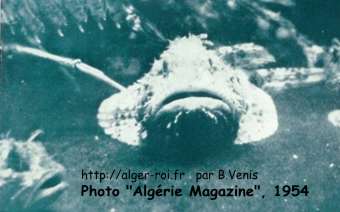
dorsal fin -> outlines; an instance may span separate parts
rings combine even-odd
[[[32,132],[31,136],[27,139],[27,142],[33,142],[35,139],[36,138],[41,134],[44,132],[40,129],[37,129],[39,130],[34,130],[36,131]]]

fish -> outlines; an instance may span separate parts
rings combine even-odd
[[[103,128],[105,133],[114,139],[127,144],[137,146],[145,144],[160,145],[182,142],[191,142],[191,146],[214,146],[215,138],[221,143],[233,145],[250,143],[263,140],[274,134],[278,127],[278,117],[275,104],[271,96],[255,85],[250,82],[246,69],[258,68],[275,60],[264,48],[254,44],[241,44],[233,47],[219,46],[208,40],[205,34],[200,35],[190,35],[170,41],[168,48],[154,62],[149,72],[124,90],[104,100],[99,107],[97,116],[99,125]],[[241,51],[248,56],[243,64],[239,56]],[[259,57],[257,61],[248,59],[255,53]],[[202,140],[201,144],[197,140]]]
[[[53,160],[51,156],[47,153],[44,146],[40,143],[33,140],[41,133],[40,129],[31,134],[33,135],[26,141],[17,140],[7,137],[0,139],[0,203],[2,211],[31,211],[44,210],[51,204],[57,200],[66,189],[68,185],[63,179],[63,177],[65,170],[63,166],[57,162]]]

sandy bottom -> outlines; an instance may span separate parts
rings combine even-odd
[[[163,158],[149,158],[136,149],[128,148],[124,145],[113,141],[101,133],[95,134],[83,132],[75,132],[45,143],[48,150],[51,154],[56,154],[56,160],[63,164],[67,170],[66,180],[70,184],[69,188],[52,208],[58,211],[129,211],[135,210],[144,211],[197,211],[215,211],[219,210],[236,211],[334,211],[340,207],[339,203],[340,193],[339,187],[340,183],[340,130],[327,121],[327,114],[340,106],[339,98],[326,94],[319,88],[304,89],[288,92],[275,98],[279,113],[279,130],[274,136],[256,145],[244,146],[234,151],[225,151],[208,158],[192,161],[189,155],[186,161],[180,160],[170,162]],[[195,184],[194,173],[198,171],[215,171],[219,169],[237,169],[243,171],[252,170],[258,172],[258,180],[222,181],[204,181],[199,184],[204,187],[219,188],[237,185],[246,187],[256,184],[261,184],[261,194],[267,195],[264,199],[260,197],[246,198],[220,198],[214,201],[204,198],[191,199],[185,196],[178,198],[159,198],[151,201],[146,199],[133,197],[125,189],[125,183],[121,181],[113,181],[101,184],[91,180],[92,184],[103,187],[109,184],[113,187],[121,188],[121,195],[115,198],[111,197],[96,198],[92,197],[80,197],[80,189],[82,184],[90,183],[81,180],[81,169],[93,169],[109,171],[116,168],[150,171],[174,169],[179,169],[186,172],[185,180],[181,181],[156,182],[151,180],[141,182],[153,187],[161,182],[164,187],[173,185],[186,189]],[[308,197],[274,197],[274,186],[285,184],[308,185],[310,193]]]

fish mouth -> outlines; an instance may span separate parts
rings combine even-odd
[[[193,97],[197,97],[210,98],[219,100],[223,101],[222,97],[212,92],[204,91],[186,91],[188,92],[182,91],[184,92],[177,92],[172,94],[165,98],[161,104],[161,105],[165,105],[177,100],[182,99]]]
[[[144,124],[145,129],[148,131],[149,139],[154,140],[163,140],[167,137],[170,142],[188,140],[200,140],[209,144],[208,140],[213,140],[219,132],[221,140],[230,140],[229,144],[234,140],[239,124],[239,117],[232,104],[225,100],[223,96],[209,90],[180,90],[182,91],[172,93],[164,97],[160,102],[151,116]],[[152,138],[154,135],[164,135],[160,138]],[[195,142],[195,146],[197,144],[200,142]]]
[[[175,92],[165,97],[161,102],[156,109],[155,115],[156,117],[164,113],[183,110],[186,111],[191,111],[205,109],[215,110],[218,109],[225,112],[231,112],[231,107],[223,97],[215,92],[204,90],[200,90],[192,91],[181,91]]]
[[[64,192],[68,185],[67,183],[63,181],[63,172],[54,172],[52,173],[46,174],[42,179],[35,187],[33,192],[31,198],[28,198],[28,200],[26,203],[26,207],[29,208],[42,208],[56,201],[60,195]]]
[[[148,132],[143,146],[150,155],[156,155],[162,158],[168,156],[178,158],[186,157],[189,149],[192,154],[187,157],[196,157],[193,155],[206,155],[213,154],[219,150],[231,147],[235,141],[239,127],[239,115],[232,104],[227,101],[224,97],[216,92],[204,90],[196,90],[183,91],[176,92],[164,97],[150,118],[146,120],[143,124],[144,129]]]

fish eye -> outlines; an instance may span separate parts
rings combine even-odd
[[[249,78],[249,81],[253,84],[258,87],[262,87],[264,83],[264,79],[258,74],[254,73],[256,74],[252,74]]]
[[[19,153],[16,148],[13,148],[8,155],[7,161],[7,167],[14,170],[14,171],[18,172],[22,172],[27,171],[29,170],[29,166],[27,162],[25,160]]]

